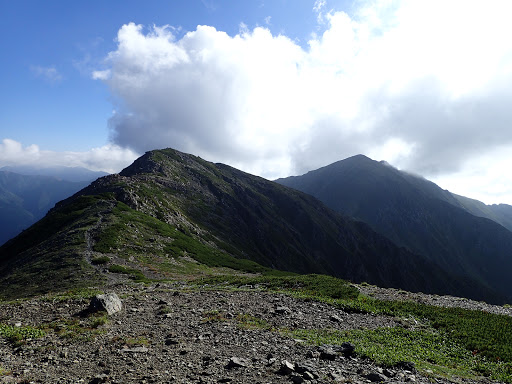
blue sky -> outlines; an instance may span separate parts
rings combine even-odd
[[[508,19],[512,6],[509,0],[472,1],[341,0],[169,1],[54,1],[0,0],[0,52],[0,165],[68,165],[117,172],[147,150],[169,146],[269,178],[300,174],[359,153],[426,177],[452,191],[490,203],[512,203],[512,178],[508,171],[512,165],[512,26]]]
[[[120,27],[130,22],[147,26],[158,25],[170,25],[180,29],[178,36],[195,29],[197,25],[211,25],[232,35],[239,33],[241,22],[252,28],[260,24],[276,33],[286,33],[304,44],[312,31],[316,31],[316,16],[309,1],[278,0],[274,1],[216,1],[212,0],[170,1],[55,1],[0,0],[1,25],[0,32],[4,37],[0,42],[1,55],[9,60],[2,60],[2,90],[0,94],[0,136],[7,137],[28,145],[34,143],[49,150],[60,151],[84,151],[108,142],[107,122],[112,112],[112,105],[109,101],[109,92],[103,84],[91,80],[91,73],[110,51],[116,49],[115,38]]]

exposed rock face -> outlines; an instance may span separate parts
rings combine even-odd
[[[91,300],[90,307],[91,310],[100,311],[106,311],[108,315],[111,315],[118,312],[122,310],[123,306],[121,301],[118,296],[114,293],[106,293],[108,294],[97,295]]]

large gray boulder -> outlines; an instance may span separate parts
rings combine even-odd
[[[90,309],[94,311],[106,311],[108,315],[111,315],[118,312],[122,310],[123,306],[121,301],[118,296],[114,293],[109,293],[105,294],[97,295],[90,301]]]

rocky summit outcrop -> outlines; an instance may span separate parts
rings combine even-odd
[[[124,310],[108,316],[97,314],[83,315],[89,304],[88,299],[52,297],[0,304],[0,317],[15,327],[40,327],[46,330],[44,335],[17,345],[0,338],[0,382],[9,383],[252,383],[364,383],[375,382],[398,383],[449,383],[453,381],[417,372],[413,363],[404,362],[393,367],[381,367],[356,355],[350,342],[339,345],[313,345],[289,335],[286,330],[323,328],[336,330],[369,329],[399,326],[398,320],[388,316],[344,312],[329,305],[256,290],[233,291],[194,289],[182,283],[148,285],[119,285],[112,287],[123,300]],[[458,382],[487,382],[484,378],[480,381],[463,380]]]

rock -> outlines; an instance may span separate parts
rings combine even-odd
[[[90,382],[89,380],[89,384],[97,384],[106,383],[108,380],[108,375],[104,374],[102,374],[95,376]]]
[[[294,374],[295,375],[290,376],[291,381],[296,384],[300,384],[305,382],[304,378],[302,376]]]
[[[343,319],[336,315],[330,315],[329,320],[335,322],[339,323],[343,322]]]
[[[345,382],[346,380],[344,376],[334,372],[330,372],[329,375],[330,378],[336,382]]]
[[[247,367],[248,365],[247,361],[245,359],[236,357],[231,357],[227,365],[226,364],[226,368],[230,369],[235,368]]]
[[[179,341],[176,340],[172,338],[167,338],[165,341],[165,345],[169,346],[171,345],[175,345],[179,344]]]
[[[351,343],[347,342],[343,342],[341,346],[337,346],[336,349],[339,352],[343,354],[343,355],[347,357],[352,355],[353,354],[355,350],[355,346]]]
[[[111,315],[118,312],[122,310],[123,306],[121,301],[118,296],[114,293],[108,293],[101,295],[97,295],[92,299],[90,303],[89,308],[94,311],[106,311],[108,315]]]
[[[320,356],[320,352],[318,351],[310,350],[306,353],[306,357],[310,358],[311,359],[319,358]]]
[[[141,346],[143,347],[126,348],[126,347],[121,350],[120,352],[125,353],[145,353],[149,351],[149,349],[145,347]]]
[[[284,314],[289,313],[291,312],[289,308],[285,306],[279,306],[275,308],[275,313],[280,314]]]
[[[387,380],[387,377],[377,372],[373,371],[366,375],[365,376],[367,379],[373,382],[383,382]]]
[[[296,341],[275,331],[241,327],[237,316],[245,314],[260,318],[276,329],[291,328],[296,321],[299,329],[328,329],[337,328],[343,331],[359,327],[371,329],[394,325],[388,316],[344,312],[329,305],[266,292],[202,291],[182,289],[177,297],[166,287],[157,292],[149,291],[144,285],[118,284],[111,291],[123,299],[123,316],[115,315],[100,332],[87,328],[93,319],[78,316],[90,303],[81,299],[52,303],[45,299],[33,304],[25,301],[13,304],[2,302],[0,306],[0,317],[9,318],[12,326],[16,321],[36,325],[53,323],[56,331],[47,333],[44,337],[28,340],[18,349],[12,348],[0,337],[0,367],[5,370],[4,376],[0,375],[0,382],[19,383],[24,382],[47,383],[87,384],[91,382],[116,384],[129,383],[187,383],[204,384],[227,383],[337,384],[342,383],[362,384],[393,383],[450,384],[454,382],[431,374],[413,373],[414,364],[401,362],[401,367],[378,368],[370,359],[342,358],[343,354],[357,353],[351,344],[326,344],[321,348]],[[83,329],[90,338],[87,342],[65,336],[67,330]],[[159,314],[159,299],[172,305],[172,317],[166,318]],[[204,315],[214,311],[231,315],[218,321],[204,322]],[[290,309],[290,314],[277,315],[275,309],[281,305]],[[343,318],[343,323],[335,323],[328,318],[333,313]],[[129,308],[139,308],[138,312],[132,313]],[[479,383],[487,383],[485,377]],[[64,312],[57,308],[67,308]]]
[[[335,361],[337,355],[335,351],[332,347],[328,346],[321,346],[320,348],[319,346],[320,358],[320,359],[325,360]]]
[[[293,364],[286,360],[283,360],[278,371],[278,373],[284,375],[288,375],[294,372],[294,364]]]
[[[295,366],[295,371],[302,374],[308,374],[312,376],[314,378],[318,378],[317,369],[312,363],[306,362],[302,362],[300,363],[296,363]]]
[[[316,374],[312,373],[308,371],[307,371],[302,374],[302,377],[307,380],[313,380],[318,378],[319,376]]]
[[[187,347],[183,348],[179,351],[179,354],[183,356],[184,355],[186,355],[191,352],[191,349]]]
[[[407,371],[414,372],[416,371],[415,366],[416,365],[412,362],[407,361],[403,361],[401,362],[400,362],[395,365],[396,367]]]

